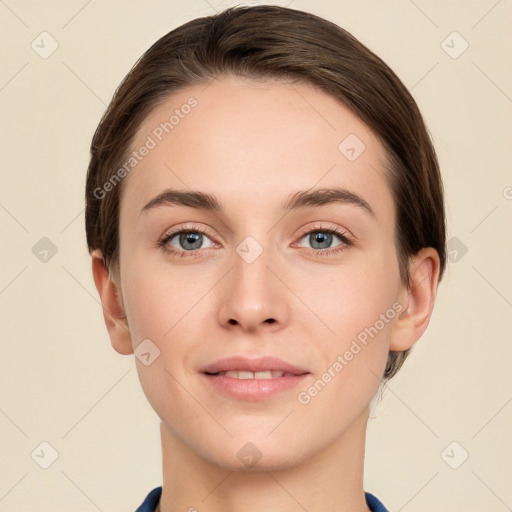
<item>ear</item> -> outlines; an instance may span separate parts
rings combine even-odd
[[[403,285],[400,294],[399,301],[402,306],[402,312],[393,325],[391,334],[390,351],[405,351],[414,345],[420,338],[429,324],[437,291],[440,267],[440,261],[437,251],[432,248],[424,248],[414,256],[409,267],[410,275],[409,287]]]
[[[91,253],[92,259],[92,270],[95,283],[102,304],[103,314],[105,322],[113,348],[119,353],[123,355],[133,354],[133,349],[128,324],[124,311],[120,292],[110,277],[100,250],[95,250]]]

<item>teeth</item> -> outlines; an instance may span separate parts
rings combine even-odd
[[[278,378],[283,376],[285,372],[279,371],[261,371],[257,372],[243,371],[228,371],[224,372],[220,372],[219,375],[224,375],[228,377],[240,379],[269,379]]]

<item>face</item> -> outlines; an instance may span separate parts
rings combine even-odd
[[[394,238],[395,215],[391,192],[383,173],[384,151],[376,136],[347,108],[331,96],[305,85],[250,81],[226,77],[205,85],[190,87],[160,103],[141,126],[132,149],[150,148],[124,180],[120,213],[120,289],[134,350],[145,339],[153,363],[146,365],[135,359],[144,392],[171,439],[209,461],[230,470],[243,468],[243,456],[256,449],[262,455],[254,468],[283,469],[297,464],[337,442],[366,414],[384,369],[392,331],[401,307],[398,301],[401,288]],[[209,375],[202,372],[222,359],[237,356],[251,361],[272,356],[296,368],[292,375],[253,375],[242,373]],[[169,196],[152,201],[167,191],[189,192],[189,197]],[[283,363],[272,362],[265,370],[283,370]],[[199,200],[212,195],[210,203]]]

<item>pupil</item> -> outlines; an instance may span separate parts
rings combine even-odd
[[[312,237],[313,243],[310,242],[312,247],[321,249],[330,247],[329,246],[332,238],[332,234],[330,233],[326,233],[318,232],[316,233],[311,235]],[[317,243],[321,245],[321,247],[314,247]]]
[[[181,234],[180,239],[180,243],[184,249],[189,249],[193,249],[192,250],[200,248],[201,244],[201,239],[202,233],[197,233],[190,232]],[[188,246],[189,242],[193,247]]]

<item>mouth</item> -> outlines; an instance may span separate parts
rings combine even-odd
[[[276,370],[264,371],[259,371],[255,372],[240,370],[229,370],[216,373],[204,372],[208,375],[213,376],[223,376],[242,380],[255,379],[259,379],[266,380],[279,378],[284,377],[292,377],[296,375],[292,373]]]
[[[232,357],[223,359],[202,368],[200,374],[209,387],[224,395],[240,400],[257,401],[283,394],[296,386],[303,381],[310,372],[305,369],[296,366],[279,359],[271,357],[264,357],[257,359],[249,359],[241,357]]]
[[[251,359],[241,356],[231,356],[233,357],[223,358],[200,369],[200,373],[206,373],[211,375],[224,374],[228,372],[232,372],[231,377],[244,379],[255,378],[260,378],[265,379],[282,377],[284,374],[299,375],[310,372],[306,369],[302,368],[275,357],[267,356]]]

